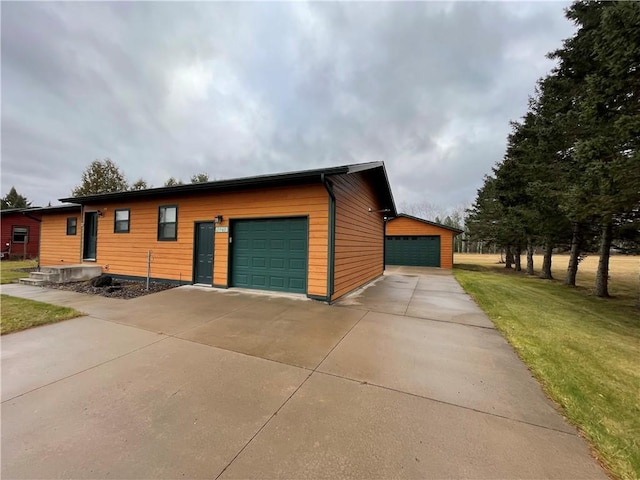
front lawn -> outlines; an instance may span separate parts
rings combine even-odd
[[[41,302],[9,296],[2,294],[0,298],[1,321],[0,322],[0,334],[7,334],[33,327],[69,319],[83,314],[71,308],[56,306]]]
[[[529,367],[551,398],[561,405],[564,415],[581,430],[592,445],[600,459],[616,477],[625,479],[640,478],[640,311],[631,298],[622,296],[612,299],[603,299],[592,296],[584,289],[569,288],[554,281],[547,281],[493,268],[475,265],[471,266],[458,266],[454,271],[456,278],[487,314]]]
[[[28,277],[29,273],[26,269],[35,269],[37,266],[37,260],[16,261],[5,260],[0,262],[0,284],[6,284],[11,283],[20,278]]]

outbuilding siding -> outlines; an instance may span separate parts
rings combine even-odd
[[[426,236],[433,235],[441,237],[440,246],[441,250],[440,257],[440,267],[451,269],[453,266],[453,239],[456,234],[452,231],[445,228],[442,228],[409,218],[403,217],[397,217],[387,222],[386,228],[386,236]]]
[[[383,212],[378,212],[381,208],[377,195],[371,182],[367,178],[367,173],[353,173],[332,177],[333,189],[336,199],[336,205],[334,289],[332,299],[336,299],[381,275],[384,269],[384,229]]]
[[[20,211],[7,212],[5,211],[0,214],[1,220],[1,226],[0,230],[1,234],[0,243],[1,241],[2,251],[9,252],[12,258],[17,258],[25,255],[30,258],[38,256],[40,232],[38,221],[28,217]],[[13,243],[13,227],[20,227],[27,228],[28,234],[26,245],[23,243]]]

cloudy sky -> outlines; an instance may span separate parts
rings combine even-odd
[[[188,180],[193,173],[203,172],[220,179],[362,162],[385,160],[397,204],[425,202],[451,207],[472,201],[484,175],[503,156],[509,121],[522,116],[536,80],[553,66],[544,56],[575,31],[562,14],[568,2],[502,3],[467,2],[391,3],[25,3],[1,2],[2,134],[1,192],[4,196],[12,185],[36,204],[45,205],[69,194],[92,159],[112,158],[132,182],[141,177],[159,187],[171,176]]]

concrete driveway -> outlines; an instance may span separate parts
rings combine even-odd
[[[449,273],[430,269],[397,269],[333,306],[296,298],[183,287],[132,300],[117,300],[17,285],[3,285],[3,293],[73,306],[89,316],[2,337],[2,478],[570,478],[607,478],[578,434],[559,415],[506,342]]]

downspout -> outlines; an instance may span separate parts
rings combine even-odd
[[[80,264],[83,264],[84,250],[84,246],[85,224],[85,220],[84,216],[85,210],[84,202],[81,206],[80,212],[81,232],[79,250],[79,254]]]
[[[28,218],[38,222],[39,233],[38,240],[38,255],[37,268],[36,266],[38,273],[40,270],[41,243],[42,235],[41,226],[42,222],[41,218],[34,217],[30,215],[30,214],[26,212],[22,212],[23,215]]]
[[[327,275],[327,302],[330,303],[334,290],[335,251],[335,227],[336,205],[336,198],[331,184],[326,177],[324,173],[321,173],[321,181],[325,187],[329,195],[329,204],[328,239]]]
[[[386,230],[389,219],[389,217],[383,217],[383,237],[382,241],[383,245],[383,276],[386,269]]]

